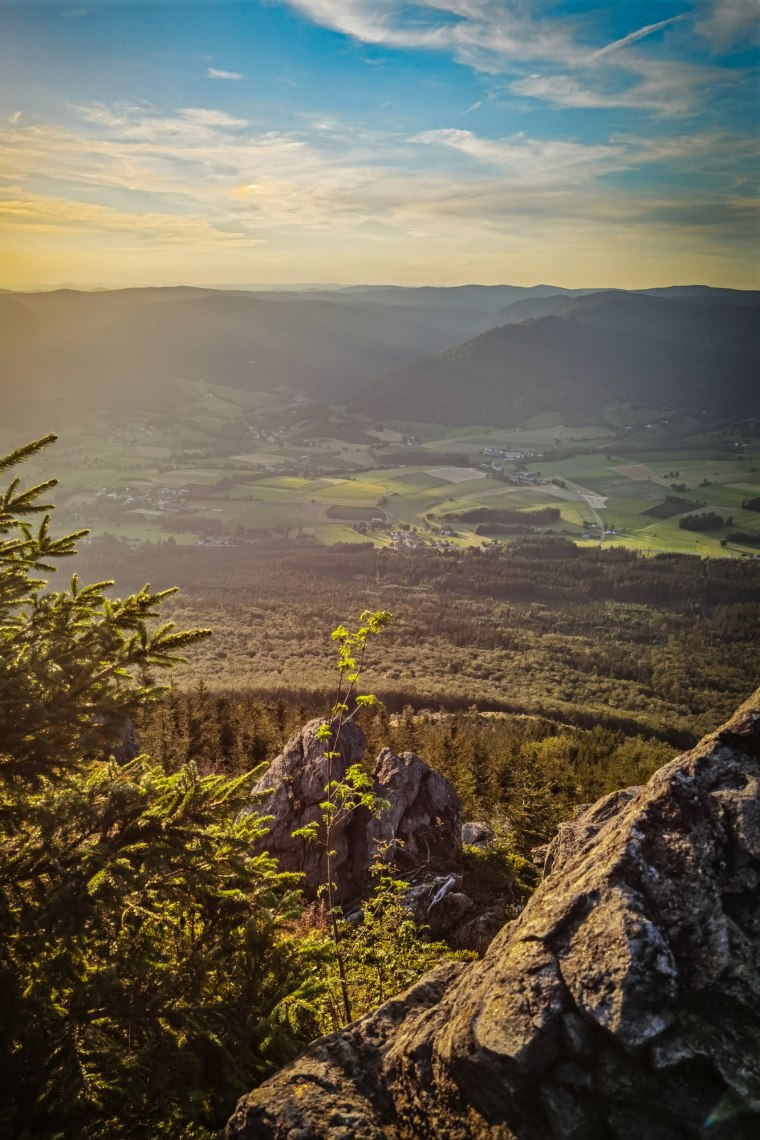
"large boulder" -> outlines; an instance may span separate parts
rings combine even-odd
[[[343,1030],[315,1043],[301,1058],[240,1102],[223,1135],[226,1139],[383,1140],[419,1137],[515,1140],[684,1140],[708,1136],[724,1140],[745,1140],[760,1135],[760,691],[724,727],[657,773],[646,786],[604,798],[567,827],[548,855],[548,875],[518,920],[502,929],[480,963],[445,963],[413,988]]]
[[[316,738],[323,719],[314,719],[292,736],[253,789],[257,814],[272,817],[268,832],[259,842],[258,847],[276,856],[282,870],[302,873],[304,877],[304,890],[308,897],[315,898],[319,887],[327,880],[325,847],[302,838],[293,838],[293,832],[323,818],[321,808],[328,779],[341,780],[348,768],[362,759],[366,749],[366,739],[356,724],[350,721],[343,726],[338,744],[339,757],[330,761],[326,758],[324,742]],[[361,892],[365,883],[368,863],[367,830],[370,814],[358,808],[353,814],[336,825],[332,846],[336,853],[333,859],[333,874],[339,901],[354,897]]]
[[[332,872],[339,902],[345,903],[360,897],[370,885],[372,864],[377,856],[394,863],[398,872],[416,885],[433,882],[440,876],[462,871],[461,801],[451,784],[410,751],[397,756],[388,747],[380,752],[373,773],[373,791],[388,805],[374,816],[361,807],[335,825],[332,844],[334,854]],[[281,869],[303,873],[306,897],[314,898],[327,877],[325,849],[321,846],[292,834],[315,821],[320,822],[328,777],[340,782],[349,767],[361,761],[366,749],[366,739],[353,721],[343,725],[337,750],[341,754],[328,765],[324,743],[316,737],[323,720],[315,719],[294,734],[254,787],[255,812],[271,818],[269,829],[257,846],[277,856]],[[420,921],[427,921],[427,911],[411,906],[411,910]]]
[[[431,878],[438,874],[460,871],[462,863],[461,822],[461,800],[452,785],[414,753],[406,751],[399,756],[386,747],[380,753],[373,773],[374,791],[390,805],[375,817],[369,825],[369,837],[375,852],[391,854],[397,867],[412,879]]]

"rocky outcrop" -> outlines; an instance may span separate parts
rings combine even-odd
[[[494,837],[493,831],[485,822],[479,821],[465,822],[462,826],[461,836],[463,845],[473,847],[479,850],[485,850]]]
[[[380,752],[373,774],[374,790],[389,806],[370,823],[369,834],[376,851],[392,853],[398,869],[418,878],[461,871],[462,863],[461,822],[461,802],[453,786],[442,776],[433,770],[415,753],[406,752],[397,757],[388,747]]]
[[[271,817],[270,829],[258,846],[276,856],[282,870],[302,873],[304,877],[304,890],[308,897],[315,898],[318,888],[327,879],[324,848],[303,838],[293,838],[293,832],[323,818],[320,804],[324,799],[329,776],[340,781],[348,768],[363,759],[367,741],[360,729],[352,721],[343,726],[339,743],[340,757],[333,760],[330,770],[323,741],[317,739],[317,732],[324,720],[315,718],[293,735],[253,789],[258,814]],[[368,862],[367,830],[369,815],[366,811],[358,810],[336,827],[333,837],[333,876],[338,885],[338,898],[343,899],[355,897],[363,889]]]
[[[452,785],[411,751],[396,756],[388,747],[380,752],[373,773],[373,791],[387,806],[373,817],[361,807],[337,824],[333,837],[333,874],[339,900],[344,903],[361,897],[369,883],[371,865],[377,855],[396,864],[397,872],[417,887],[436,882],[439,877],[462,871],[461,803]],[[329,766],[317,732],[323,721],[317,718],[293,735],[253,789],[258,814],[271,817],[269,829],[258,845],[276,856],[283,870],[303,873],[305,894],[313,899],[326,876],[324,849],[302,838],[294,838],[293,832],[321,819]],[[349,767],[363,760],[367,742],[358,726],[351,722],[343,726],[339,743],[340,756],[332,761],[331,778],[340,782]],[[427,909],[410,901],[412,912],[421,922],[426,920]],[[439,907],[439,918],[445,911]]]
[[[760,691],[727,725],[657,773],[647,786],[608,796],[564,828],[547,855],[547,876],[521,916],[500,932],[480,963],[446,963],[402,995],[342,1031],[316,1042],[300,1059],[240,1102],[224,1133],[225,1139],[382,1140],[411,1137],[494,1138],[501,1140],[683,1140],[700,1137],[743,1140],[760,1135]]]

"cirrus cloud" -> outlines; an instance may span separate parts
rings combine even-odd
[[[94,249],[101,234],[104,249],[181,248],[183,257],[209,255],[217,247],[227,261],[254,247],[273,264],[310,249],[315,270],[321,257],[327,267],[340,250],[345,265],[368,245],[383,252],[387,262],[449,256],[451,265],[470,265],[477,250],[487,263],[497,255],[532,256],[548,268],[564,249],[594,265],[589,251],[646,249],[656,261],[688,252],[687,234],[702,256],[717,249],[723,262],[746,255],[751,202],[749,190],[736,181],[753,156],[752,139],[719,133],[614,135],[595,143],[564,137],[535,137],[524,131],[496,138],[455,127],[435,128],[408,136],[367,132],[336,120],[327,124],[307,119],[292,131],[257,131],[246,120],[211,108],[181,108],[172,114],[142,105],[80,106],[77,123],[0,125],[0,167],[14,170],[15,186],[6,188],[0,207],[0,221],[8,239],[36,234]],[[640,177],[649,165],[664,167],[686,187],[681,198]]]
[[[245,78],[243,74],[239,72],[220,69],[209,67],[206,73],[206,78],[217,80],[239,81]]]

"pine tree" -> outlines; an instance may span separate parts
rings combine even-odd
[[[283,875],[268,855],[250,856],[264,826],[255,813],[239,812],[249,796],[250,774],[227,779],[183,761],[170,771],[143,755],[123,764],[117,758],[126,718],[162,695],[153,673],[182,660],[180,652],[208,634],[205,630],[177,631],[171,623],[157,624],[161,601],[169,592],[144,589],[125,599],[109,598],[107,581],[84,587],[74,575],[65,591],[49,591],[41,575],[53,572],[55,560],[74,554],[80,533],[53,538],[45,496],[54,479],[23,490],[15,478],[0,499],[0,1064],[5,1092],[0,1109],[0,1137],[205,1137],[229,1115],[236,1096],[295,1053],[314,1014],[324,947],[315,939],[295,938],[292,927],[301,907],[294,876]],[[50,435],[0,459],[0,470],[9,470],[54,440]]]
[[[39,501],[57,482],[54,478],[22,491],[15,477],[0,499],[0,753],[3,774],[31,778],[66,767],[73,756],[103,756],[120,742],[129,714],[140,705],[159,696],[164,690],[153,683],[152,672],[182,662],[180,651],[210,634],[208,630],[177,631],[171,621],[149,631],[148,623],[159,616],[160,602],[174,591],[152,592],[149,586],[124,599],[109,599],[107,593],[112,581],[83,586],[74,574],[66,591],[45,591],[46,581],[37,575],[56,572],[54,561],[76,554],[76,542],[87,530],[56,538],[50,533],[51,504]],[[0,472],[9,470],[55,440],[51,434],[0,459]],[[36,530],[31,524],[31,516],[44,514]]]

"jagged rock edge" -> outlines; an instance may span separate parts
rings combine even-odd
[[[649,1099],[655,1115],[637,1107],[642,1097],[616,1095],[615,1083],[640,1077],[650,1093],[666,1081],[668,1069],[701,1057],[699,1052],[689,1054],[689,1043],[666,1037],[673,1018],[631,1037],[599,1019],[577,1005],[566,980],[569,944],[598,906],[600,886],[578,891],[568,907],[550,905],[559,884],[581,880],[590,855],[606,845],[614,850],[624,832],[640,847],[641,829],[630,823],[641,813],[657,816],[657,806],[678,807],[679,791],[717,832],[731,833],[730,801],[721,816],[715,793],[740,790],[741,774],[728,771],[724,786],[688,788],[737,756],[745,758],[757,783],[760,748],[760,691],[723,727],[657,773],[645,787],[602,799],[565,829],[564,852],[556,851],[548,876],[518,921],[501,930],[481,964],[443,966],[406,992],[341,1032],[316,1042],[300,1059],[240,1103],[224,1134],[227,1138],[350,1136],[515,1136],[529,1140],[555,1137],[623,1136],[637,1128],[640,1136],[695,1136],[704,1134],[697,1116],[657,1120],[659,1096]],[[494,1053],[483,1014],[493,1009],[493,994],[475,1013],[467,1004],[501,959],[517,952],[524,958],[510,980],[528,986],[539,981],[532,1034]],[[727,1097],[749,1109],[713,1126],[711,1136],[744,1136],[760,1113],[760,1070],[757,1063],[721,1065],[718,1046],[701,1056],[724,1081],[724,1097],[712,1107],[718,1112]],[[606,874],[606,886],[624,893],[630,905],[619,913],[647,916],[646,882],[630,884],[625,878],[632,850],[626,841]],[[595,1072],[590,1096],[572,1089],[572,1077],[582,1082],[592,1068],[584,1035],[601,1034],[614,1061],[601,1084]],[[753,840],[755,865],[739,868],[748,884],[760,882],[760,830]],[[553,1070],[561,1032],[566,1066],[574,1064],[578,1072],[559,1074],[571,1084],[562,1086]],[[319,1079],[322,1095],[313,1100],[303,1092],[307,1071]],[[742,825],[760,812],[756,791],[752,803],[733,805],[734,812],[745,809]],[[450,1033],[461,994],[465,1008],[459,1035]],[[593,1119],[593,1102],[606,1100],[606,1119]],[[487,1090],[476,1088],[479,1067],[490,1077]],[[509,1032],[509,1018],[490,1027],[490,1032]],[[754,1031],[755,1057],[760,1056],[760,1036]],[[735,1033],[747,1032],[735,1015]],[[757,1008],[756,996],[750,994],[750,1012]],[[709,954],[700,968],[710,974]],[[555,1057],[539,1059],[542,1048]],[[730,1037],[727,1027],[715,1032]],[[652,1057],[640,1062],[647,1048]]]

